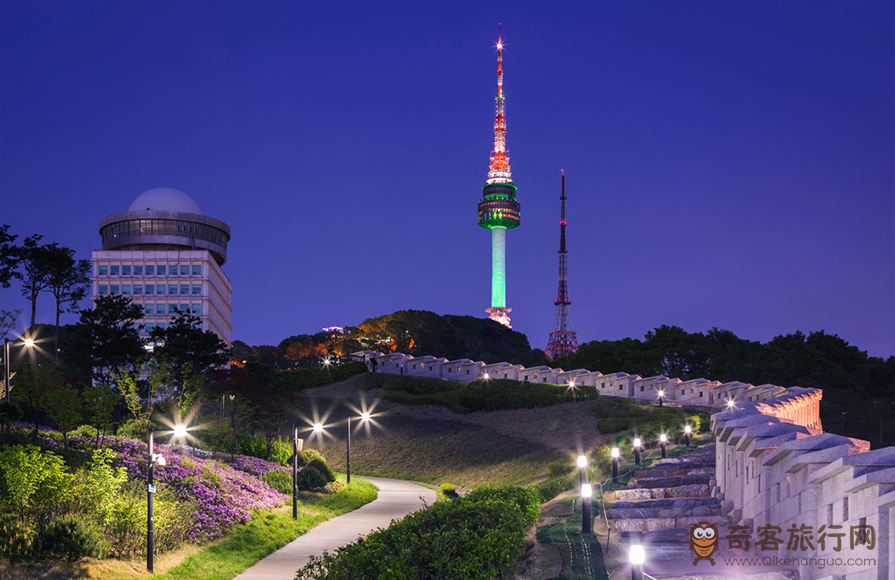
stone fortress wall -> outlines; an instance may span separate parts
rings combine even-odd
[[[715,477],[711,494],[721,501],[722,512],[730,517],[731,524],[746,527],[744,531],[734,531],[727,526],[720,527],[722,542],[728,542],[727,535],[737,533],[750,536],[748,551],[735,550],[734,556],[753,557],[765,562],[775,558],[776,565],[789,557],[791,566],[798,569],[801,580],[895,580],[895,447],[870,451],[869,442],[823,432],[818,410],[823,392],[814,388],[722,383],[699,378],[687,381],[661,376],[646,378],[621,372],[604,374],[583,369],[565,371],[544,366],[528,368],[503,362],[488,365],[467,359],[449,360],[426,355],[419,358],[399,353],[385,354],[366,350],[352,355],[355,360],[363,360],[371,371],[470,382],[484,377],[597,388],[600,395],[655,401],[661,389],[665,401],[682,406],[709,407],[720,411],[712,415],[711,430],[715,439]],[[756,543],[773,531],[781,542],[775,551],[773,542]],[[775,525],[780,531],[766,530],[764,536],[758,528]]]

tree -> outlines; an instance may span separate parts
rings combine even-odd
[[[51,262],[50,256],[58,246],[56,243],[40,245],[39,243],[43,236],[36,234],[25,239],[21,248],[16,249],[24,270],[22,281],[21,294],[31,302],[31,318],[30,326],[34,326],[36,319],[36,304],[39,293],[46,289],[49,283],[50,266]]]
[[[14,310],[0,310],[0,339],[5,338],[9,332],[15,328],[18,318],[21,313],[21,309],[16,309]]]
[[[67,449],[67,434],[78,427],[82,423],[81,407],[81,400],[76,389],[68,384],[61,384],[49,390],[47,398],[47,405],[50,418],[63,435],[65,448]]]
[[[16,278],[21,278],[21,274],[17,270],[21,257],[20,251],[13,243],[18,236],[13,234],[8,234],[9,225],[2,225],[0,228],[0,285],[4,288],[9,288],[11,279]]]
[[[101,296],[96,299],[94,310],[81,310],[79,324],[74,326],[73,350],[83,369],[85,376],[90,376],[102,384],[114,384],[129,368],[134,370],[145,356],[144,341],[138,334],[142,326],[134,324],[143,314],[143,309],[124,296]]]
[[[51,390],[61,388],[64,382],[57,365],[50,361],[44,361],[40,364],[32,357],[28,357],[29,359],[19,374],[18,387],[14,392],[19,400],[25,400],[36,414],[35,423],[41,422],[46,413],[50,399]]]
[[[47,288],[54,295],[56,310],[55,322],[54,349],[56,361],[59,357],[58,350],[59,322],[61,314],[66,311],[71,312],[76,311],[80,300],[85,297],[90,286],[89,274],[91,270],[91,262],[85,259],[75,260],[73,249],[53,245],[46,250],[47,274]]]
[[[179,312],[166,328],[156,327],[151,334],[151,339],[155,344],[153,352],[155,358],[162,362],[168,372],[166,384],[177,398],[184,413],[188,413],[189,408],[203,385],[208,371],[225,365],[230,359],[230,348],[214,332],[200,329],[201,319],[186,312]]]
[[[102,434],[112,425],[114,418],[114,408],[120,399],[120,396],[114,393],[105,385],[100,384],[98,385],[88,385],[84,387],[83,397],[85,405],[85,409],[88,413],[88,420],[90,425],[96,428],[97,432],[97,443],[99,443]]]

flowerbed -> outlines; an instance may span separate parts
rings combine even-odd
[[[250,521],[253,510],[268,510],[282,505],[288,498],[256,477],[273,469],[287,469],[282,466],[251,457],[238,456],[231,466],[223,462],[230,456],[210,459],[188,455],[182,448],[161,444],[155,444],[154,452],[165,456],[166,466],[154,468],[154,480],[160,493],[166,493],[185,508],[186,537],[193,542],[202,542],[222,537],[234,524]],[[145,485],[148,481],[148,445],[144,442],[116,437],[104,437],[99,445],[117,452],[112,465],[125,467],[129,479]],[[96,438],[72,435],[68,439],[68,452],[90,456],[96,447]],[[41,429],[33,442],[45,449],[58,453],[64,452],[60,434]],[[34,426],[20,425],[31,430]]]

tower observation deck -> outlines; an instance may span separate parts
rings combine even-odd
[[[498,64],[497,76],[498,92],[496,99],[496,112],[494,128],[494,148],[491,155],[488,177],[483,188],[483,196],[478,205],[478,223],[480,227],[490,229],[492,234],[492,278],[491,307],[486,310],[489,314],[489,318],[511,328],[509,312],[512,310],[506,306],[506,231],[520,226],[520,204],[516,199],[517,189],[512,180],[509,158],[506,148],[506,129],[505,100],[503,92],[502,46],[502,36],[499,32],[497,60]]]

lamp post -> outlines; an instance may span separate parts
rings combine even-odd
[[[5,398],[7,402],[10,400],[10,388],[9,384],[10,376],[10,363],[9,358],[10,354],[9,345],[9,341],[7,337],[4,337],[4,349],[5,371]]]
[[[664,390],[660,390],[658,391],[659,403],[659,407],[663,407]]]
[[[586,470],[587,460],[584,455],[579,455],[577,461],[580,476],[582,503],[582,534],[592,534],[591,504],[592,486],[586,482]]]
[[[684,430],[685,432],[685,444],[688,448],[690,445],[691,435],[692,429],[690,425],[686,425]]]
[[[297,521],[297,503],[298,505],[297,490],[298,458],[298,452],[302,450],[303,446],[303,440],[298,437],[298,426],[294,424],[293,443],[292,469],[293,481],[293,519]],[[317,425],[315,425],[315,432],[317,429]]]
[[[635,465],[639,465],[641,462],[641,438],[634,438],[634,451]]]
[[[629,560],[632,566],[632,580],[643,580],[643,565],[645,561],[645,551],[643,545],[639,544],[635,544],[631,546],[629,553]]]
[[[153,496],[156,490],[154,482],[154,466],[156,463],[161,467],[166,464],[164,456],[154,454],[154,438],[151,424],[147,429],[148,453],[148,478],[147,501],[148,514],[147,525],[147,570],[153,573],[154,537],[153,506]]]
[[[348,423],[347,443],[346,460],[346,476],[347,484],[350,484],[351,473],[350,468],[351,437],[351,416],[349,415],[347,423]],[[361,414],[360,419],[365,422],[370,420],[370,415],[367,411]]]
[[[666,459],[666,451],[667,437],[664,433],[660,435],[661,457],[662,459]]]
[[[619,455],[619,451],[618,447],[614,447],[611,449],[612,465],[612,483],[618,483],[618,477]]]

